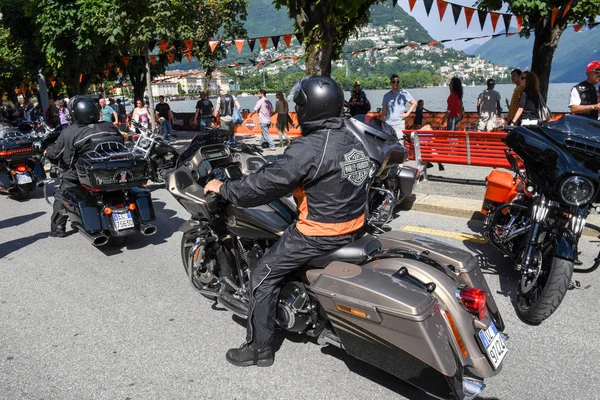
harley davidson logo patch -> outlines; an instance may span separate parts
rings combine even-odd
[[[255,121],[249,118],[245,120],[243,124],[245,128],[252,132],[255,130],[256,126],[257,126]]]
[[[359,186],[364,183],[369,174],[370,166],[370,159],[360,150],[353,149],[344,155],[345,161],[341,163],[342,171],[342,177],[348,179],[353,185]]]
[[[131,180],[133,179],[132,173],[131,172],[127,170],[122,170],[124,171],[117,172],[114,177],[115,182],[118,183],[126,183]]]

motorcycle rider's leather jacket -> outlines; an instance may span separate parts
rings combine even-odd
[[[325,120],[302,123],[303,137],[294,140],[283,155],[276,157],[275,162],[265,165],[262,169],[239,180],[225,182],[219,190],[223,197],[237,206],[250,207],[266,204],[293,192],[298,211],[297,230],[306,236],[336,236],[345,235],[362,228],[364,224],[367,196],[367,180],[370,169],[370,162],[366,150],[353,134],[346,129],[342,118],[330,118]]]
[[[100,122],[83,126],[78,124],[70,125],[62,131],[56,142],[46,149],[46,157],[51,160],[58,162],[60,166],[66,169],[65,173],[62,177],[73,180],[77,180],[77,175],[74,166],[79,156],[91,150],[92,146],[90,140],[95,137],[111,136],[115,136],[115,141],[122,142],[123,138],[118,128],[111,123],[107,122]]]

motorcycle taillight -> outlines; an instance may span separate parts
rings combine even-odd
[[[17,172],[21,173],[26,172],[27,169],[25,165],[20,165],[16,167]]]
[[[480,320],[484,318],[487,312],[486,305],[487,296],[486,292],[480,289],[479,289],[466,286],[461,289],[459,293],[459,297],[461,301],[465,307],[469,312],[477,315]]]

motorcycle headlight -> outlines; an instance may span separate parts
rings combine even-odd
[[[587,203],[591,201],[595,191],[594,183],[590,179],[579,176],[572,176],[563,180],[559,185],[559,191],[562,201],[570,205],[578,206]]]

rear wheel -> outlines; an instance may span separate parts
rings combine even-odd
[[[534,268],[536,272],[532,274],[522,273],[519,283],[517,303],[517,313],[523,320],[532,324],[539,324],[551,316],[561,303],[569,287],[573,272],[574,262],[554,257],[554,246],[550,245],[545,249],[544,253],[539,252],[534,261]]]

